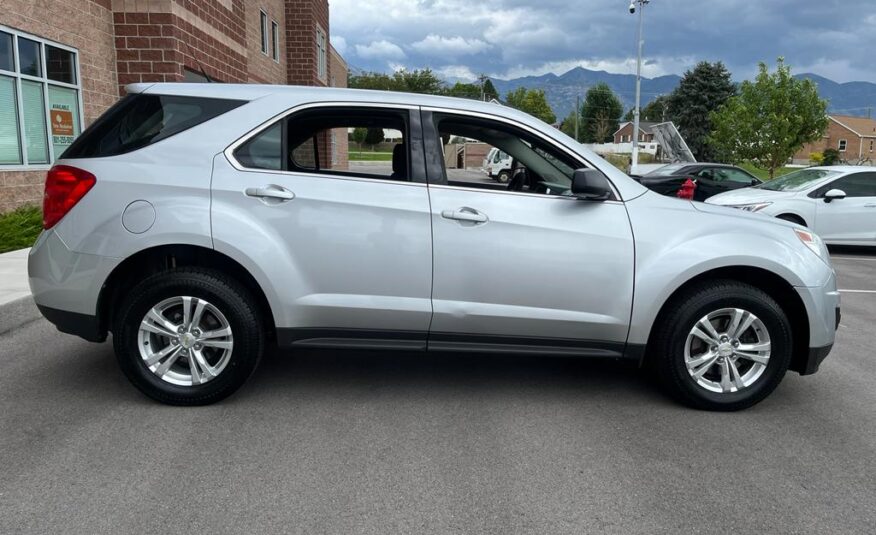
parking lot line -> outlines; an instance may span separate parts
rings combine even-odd
[[[876,290],[856,290],[844,289],[840,289],[839,292],[844,293],[853,293],[876,294]]]

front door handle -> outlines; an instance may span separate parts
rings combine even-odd
[[[460,221],[476,223],[484,223],[488,221],[488,217],[484,214],[474,209],[466,207],[463,207],[456,210],[443,210],[441,214],[443,218]]]
[[[876,203],[870,203],[863,205],[867,208],[876,208]]]
[[[295,198],[294,193],[286,188],[273,184],[260,187],[250,187],[245,189],[244,193],[248,196],[258,198],[267,204],[276,204],[289,201]]]

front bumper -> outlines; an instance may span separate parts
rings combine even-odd
[[[822,287],[799,287],[795,288],[804,304],[809,320],[809,345],[807,353],[797,364],[793,369],[803,375],[809,375],[818,371],[820,365],[830,352],[834,344],[836,332],[841,320],[841,298],[837,287],[835,274],[831,273],[830,277]]]

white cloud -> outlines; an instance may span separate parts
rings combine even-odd
[[[540,76],[548,73],[563,74],[576,67],[582,67],[589,70],[602,71],[614,74],[635,74],[636,66],[636,58],[612,58],[599,60],[585,59],[580,59],[548,62],[535,66],[518,65],[510,68],[503,72],[490,74],[493,78],[510,79],[526,76]],[[643,77],[650,78],[681,72],[695,65],[696,61],[693,57],[684,57],[680,58],[655,58],[643,63],[642,72]]]
[[[355,47],[357,55],[363,59],[374,60],[398,60],[406,57],[405,53],[398,45],[386,40],[373,41],[367,45],[357,44]]]
[[[433,69],[437,75],[444,79],[457,79],[462,81],[471,82],[477,79],[477,75],[467,66],[463,65],[449,65]]]
[[[347,51],[347,43],[345,38],[339,35],[331,35],[330,40],[331,44],[335,49],[341,56],[345,55]]]
[[[461,36],[447,37],[434,34],[430,34],[422,40],[412,44],[411,48],[423,54],[440,55],[450,55],[455,56],[477,54],[485,51],[489,49],[491,45],[483,40],[475,38],[467,39]]]

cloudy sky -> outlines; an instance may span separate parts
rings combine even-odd
[[[628,13],[629,0],[330,0],[332,43],[354,68],[387,72],[403,67],[410,69],[428,67],[446,77],[472,78],[480,72],[503,79],[549,72],[562,73],[577,65],[617,73],[634,73],[636,17]],[[682,72],[699,60],[724,61],[738,80],[751,76],[758,61],[784,56],[796,73],[813,72],[840,82],[859,80],[876,82],[873,39],[876,32],[876,0],[653,0],[646,8],[645,51],[647,62],[644,73],[648,77]]]

